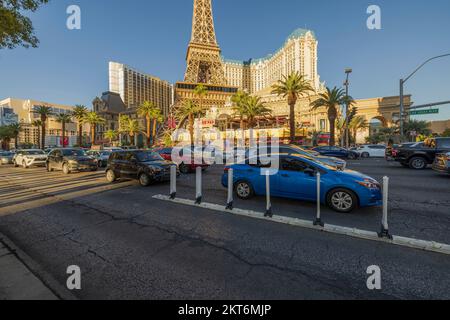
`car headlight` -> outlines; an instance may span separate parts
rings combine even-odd
[[[363,180],[365,181],[356,181],[358,184],[366,188],[371,189],[380,189],[380,184],[378,182],[368,179]]]

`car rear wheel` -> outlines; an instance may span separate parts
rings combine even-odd
[[[139,182],[141,186],[146,187],[150,185],[151,181],[151,180],[148,174],[144,173],[139,176]]]
[[[53,167],[52,169],[49,162],[47,162],[46,165],[47,172],[53,172]]]
[[[62,169],[63,173],[67,175],[70,174],[70,170],[68,164],[64,164],[62,167]]]
[[[422,170],[426,168],[427,167],[427,163],[425,159],[421,157],[414,157],[409,161],[409,165],[411,169],[420,170]]]
[[[358,203],[357,197],[356,197],[355,193],[347,189],[336,189],[331,191],[328,195],[327,200],[328,206],[335,211],[342,213],[348,213],[352,211],[357,207]]]
[[[108,182],[112,183],[116,181],[117,179],[117,178],[113,170],[108,170],[106,173],[106,177]]]
[[[179,169],[181,173],[186,174],[190,173],[190,169],[189,166],[183,163],[181,165],[180,163]]]
[[[235,192],[238,197],[239,198],[243,200],[247,200],[253,197],[254,196],[254,192],[253,188],[251,184],[245,181],[240,181],[235,184]]]

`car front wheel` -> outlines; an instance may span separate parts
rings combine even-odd
[[[146,187],[150,185],[151,181],[151,180],[148,174],[144,173],[139,176],[139,182],[141,186]]]
[[[115,182],[117,179],[115,174],[113,170],[108,170],[106,174],[107,181],[111,183]]]
[[[25,161],[22,162],[22,166],[24,169],[28,169],[28,167]]]
[[[409,161],[409,165],[411,169],[420,170],[422,170],[426,168],[427,167],[427,163],[425,159],[421,157],[414,157]]]
[[[70,174],[70,170],[68,164],[64,164],[62,168],[63,173],[67,175]]]
[[[51,167],[49,162],[47,162],[46,165],[47,172],[52,172],[53,170]]]
[[[369,158],[370,156],[371,155],[367,152],[363,152],[365,153],[362,153],[361,157],[364,158]]]
[[[247,200],[253,197],[254,196],[254,192],[253,188],[251,184],[245,181],[241,181],[235,184],[235,192],[238,197],[239,198],[243,200]]]
[[[189,166],[183,163],[181,165],[180,163],[179,169],[181,173],[186,174],[190,173],[190,169]]]
[[[348,213],[352,211],[356,208],[358,203],[356,195],[352,191],[345,189],[335,189],[328,194],[327,201],[329,207],[335,211],[342,213]]]

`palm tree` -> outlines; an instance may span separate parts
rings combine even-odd
[[[290,133],[291,143],[295,140],[296,133],[295,110],[295,106],[297,102],[297,99],[314,91],[308,80],[304,79],[306,78],[298,72],[294,72],[287,76],[283,76],[283,79],[278,81],[278,83],[272,86],[272,93],[287,98],[287,102],[290,108]]]
[[[203,110],[203,101],[205,97],[208,93],[208,91],[206,87],[202,84],[198,84],[194,90],[194,93],[197,97],[199,101],[199,105]]]
[[[128,115],[119,115],[119,131],[118,129],[120,143],[122,144],[122,134],[127,133],[127,128],[130,118]]]
[[[106,120],[99,116],[96,112],[92,111],[87,113],[82,122],[84,123],[88,123],[90,125],[91,133],[91,142],[93,146],[95,143],[96,125],[100,124],[104,124],[106,121]]]
[[[240,128],[244,130],[245,128],[244,118],[245,116],[246,108],[245,104],[249,98],[249,94],[246,92],[239,90],[231,99],[231,100],[233,104],[233,109],[234,113],[240,117]]]
[[[180,120],[180,123],[185,123],[186,120],[188,120],[188,129],[190,134],[191,144],[194,145],[194,128],[195,118],[197,115],[201,116],[204,112],[204,111],[201,107],[191,100],[186,100],[182,108],[178,109],[177,116]]]
[[[161,110],[152,102],[146,101],[140,105],[137,111],[138,115],[146,118],[147,130],[147,146],[150,147],[151,145],[151,141],[155,142],[156,134],[156,128],[157,124],[163,122],[164,120]],[[151,125],[152,124],[153,129],[151,132]]]
[[[337,108],[345,102],[346,97],[345,93],[343,89],[339,89],[335,87],[331,89],[327,87],[326,92],[319,94],[319,98],[313,102],[311,104],[313,110],[318,108],[325,107],[327,108],[328,115],[328,119],[330,124],[330,145],[333,146],[335,145],[335,129],[336,121],[338,114]]]
[[[48,117],[52,115],[53,113],[52,108],[48,106],[37,106],[34,110],[34,112],[40,115],[41,127],[41,146],[39,146],[43,149],[45,148],[46,128],[46,124]]]
[[[259,117],[269,115],[271,114],[271,109],[267,108],[263,102],[261,102],[261,98],[260,97],[250,96],[246,101],[244,105],[245,107],[245,115],[247,116],[249,129],[250,128],[254,128],[256,125],[256,118]]]
[[[105,132],[105,138],[109,140],[110,146],[112,143],[112,141],[116,139],[118,135],[118,132],[113,130],[109,130]]]
[[[351,131],[354,142],[356,143],[357,135],[358,131],[363,130],[369,128],[369,124],[365,117],[363,116],[356,116],[350,121],[349,126],[349,130]]]
[[[11,131],[12,137],[14,140],[14,144],[16,150],[18,147],[18,138],[22,129],[22,125],[19,123],[14,123],[16,124],[11,124],[9,127]]]
[[[73,111],[73,116],[76,120],[78,125],[78,146],[81,147],[83,143],[83,128],[84,120],[88,112],[88,110],[86,106],[82,105],[76,105]]]
[[[431,131],[428,121],[411,120],[407,122],[405,122],[405,127],[404,131],[406,132],[410,132],[414,131],[419,135],[424,135],[428,136],[432,133],[432,129]]]
[[[0,140],[2,141],[2,145],[1,148],[5,150],[9,150],[10,146],[10,142],[13,137],[13,134],[11,129],[10,126],[0,126]]]
[[[129,119],[127,124],[126,125],[127,131],[130,137],[130,140],[134,141],[135,146],[136,145],[136,141],[135,136],[142,131],[139,123],[138,120],[133,119]]]
[[[61,113],[56,116],[56,122],[61,123],[62,125],[62,146],[64,149],[66,145],[65,141],[66,135],[66,124],[72,123],[72,114],[65,113]]]
[[[37,128],[38,132],[38,136],[39,138],[40,136],[40,128],[42,127],[42,123],[41,120],[34,120],[31,124],[32,126]],[[41,148],[41,145],[40,140],[38,137],[38,142],[39,148]]]

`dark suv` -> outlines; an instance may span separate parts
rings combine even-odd
[[[75,171],[97,171],[98,167],[95,159],[86,155],[85,151],[80,149],[62,148],[54,149],[48,154],[46,165],[47,171],[62,170],[64,174],[69,174]]]
[[[109,158],[106,173],[107,180],[112,183],[118,179],[137,179],[142,186],[148,186],[154,182],[170,181],[170,166],[177,166],[173,162],[164,160],[159,154],[151,151],[133,150],[128,151],[117,151],[112,153]],[[177,170],[177,176],[179,175],[178,168]]]

